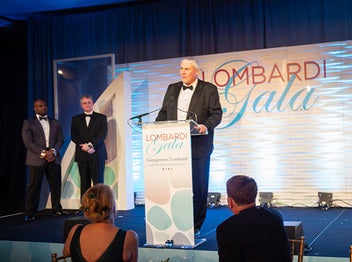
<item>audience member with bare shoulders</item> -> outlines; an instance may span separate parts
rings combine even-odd
[[[138,236],[136,232],[129,230],[123,230],[114,225],[114,220],[117,214],[114,195],[110,187],[104,184],[97,184],[86,191],[82,197],[81,204],[81,209],[86,217],[92,222],[87,225],[77,225],[73,226],[68,235],[63,250],[63,255],[71,257],[73,261],[96,261],[113,262],[121,261],[138,262]]]

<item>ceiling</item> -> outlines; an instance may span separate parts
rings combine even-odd
[[[88,8],[101,7],[105,5],[124,4],[134,2],[142,2],[137,0],[31,0],[0,0],[0,20],[4,21],[0,21],[0,25],[5,26],[1,24],[15,20],[27,20],[39,16],[48,12],[61,11],[80,8]]]

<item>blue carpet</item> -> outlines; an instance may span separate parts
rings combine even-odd
[[[282,215],[285,221],[302,221],[305,238],[307,246],[311,247],[311,251],[306,253],[307,256],[338,257],[349,257],[349,245],[352,244],[352,209],[348,208],[332,208],[325,211],[315,208],[280,207],[276,208]],[[19,214],[0,218],[0,240],[21,241],[47,242],[54,243],[62,243],[64,238],[64,221],[69,218],[77,217],[74,211],[68,209],[69,215],[62,217],[54,217],[49,209],[38,212],[36,221],[29,223],[23,223],[23,214]],[[217,251],[216,236],[216,226],[232,214],[227,207],[208,208],[206,220],[201,230],[201,237],[207,239],[206,242],[196,247],[197,250]],[[144,206],[137,206],[133,210],[123,211],[119,211],[115,224],[124,229],[130,229],[135,231],[139,234],[140,247],[143,247],[146,242],[145,229],[145,218]]]

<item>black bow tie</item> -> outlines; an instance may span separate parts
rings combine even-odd
[[[184,90],[188,89],[193,90],[193,86],[192,85],[188,86],[183,85],[183,90]]]
[[[39,116],[39,120],[43,120],[47,121],[47,117],[43,117]]]
[[[87,117],[91,117],[93,115],[89,114],[84,114],[86,118]]]

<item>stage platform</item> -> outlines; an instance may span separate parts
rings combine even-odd
[[[327,210],[322,210],[318,208],[311,208],[281,207],[276,209],[282,214],[286,225],[299,232],[303,231],[306,242],[306,251],[304,261],[349,261],[349,247],[352,243],[352,208],[331,208]],[[75,214],[75,210],[66,210],[70,213],[64,217],[52,217],[50,210],[43,210],[38,213],[36,221],[29,223],[23,223],[23,214],[16,214],[0,218],[0,247],[1,261],[49,261],[51,251],[61,254],[64,236],[64,224],[66,219],[80,219]],[[119,211],[115,224],[124,229],[130,229],[138,232],[140,251],[139,261],[161,261],[170,258],[169,262],[184,261],[202,262],[217,261],[216,226],[232,214],[226,206],[213,208],[208,208],[207,217],[199,237],[207,240],[203,243],[190,250],[181,249],[153,248],[146,247],[144,206],[140,205],[129,211]]]

